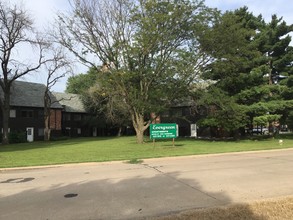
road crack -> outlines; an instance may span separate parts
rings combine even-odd
[[[158,168],[163,167],[161,166],[151,166],[147,164],[142,164],[145,168],[154,170],[163,175],[183,185],[189,188],[191,188],[191,189],[201,193],[215,200],[225,203],[225,202],[219,199],[214,196],[213,196],[208,193],[201,190],[196,187],[189,184],[173,176],[168,174]]]

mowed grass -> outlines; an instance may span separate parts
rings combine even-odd
[[[231,141],[211,141],[197,140],[189,138],[183,139],[180,138],[175,140],[175,147],[172,143],[172,140],[156,141],[155,146],[152,141],[146,139],[146,143],[138,146],[135,137],[122,137],[112,138],[82,138],[50,142],[38,142],[0,146],[0,168],[34,166],[72,163],[95,162],[126,160],[131,160],[162,157],[206,154],[233,152],[278,149],[283,148],[293,148],[293,139],[287,138],[282,138],[284,143],[280,144],[278,139],[253,140]]]

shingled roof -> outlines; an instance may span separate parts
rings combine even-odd
[[[35,107],[44,107],[44,95],[46,87],[46,86],[42,84],[29,82],[19,81],[15,81],[12,83],[11,90],[10,106]],[[60,103],[56,102],[56,98],[52,95],[51,94],[52,103],[51,108],[62,108],[62,106]],[[2,92],[1,89],[0,92]]]
[[[82,102],[80,95],[76,94],[67,93],[63,93],[53,92],[53,94],[59,102],[64,108],[64,111],[67,112],[84,113],[86,113],[87,112]]]

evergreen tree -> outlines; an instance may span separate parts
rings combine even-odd
[[[209,120],[204,120],[203,124],[213,118],[214,125],[230,130],[236,130],[242,127],[246,124],[253,125],[266,125],[286,116],[292,107],[292,91],[287,82],[292,72],[292,48],[289,44],[291,39],[288,34],[292,29],[292,25],[288,26],[282,19],[278,19],[276,15],[272,16],[272,21],[268,24],[263,20],[261,15],[257,17],[248,11],[248,7],[244,7],[237,10],[224,13],[219,20],[209,31],[206,38],[202,40],[202,45],[205,51],[215,59],[209,66],[204,74],[205,78],[214,80],[215,83],[208,88],[208,93],[214,94],[215,87],[220,95],[212,95],[208,102],[217,106],[209,116]],[[234,126],[225,126],[220,122],[226,119],[227,121],[235,121]],[[220,102],[229,99],[231,100],[224,105],[216,105]],[[231,109],[242,109],[237,114]],[[243,120],[241,124],[235,122]],[[246,117],[251,120],[245,121]]]

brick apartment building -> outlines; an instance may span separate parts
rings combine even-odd
[[[12,83],[11,91],[9,132],[25,132],[27,136],[27,141],[43,140],[44,136],[44,95],[46,87],[45,85],[37,83],[18,81]],[[56,137],[64,135],[73,136],[96,136],[95,129],[89,126],[85,123],[89,115],[84,108],[78,95],[74,94],[56,93],[52,93],[51,98],[52,102],[50,120],[51,136]],[[2,113],[0,116],[0,131],[2,131]]]

